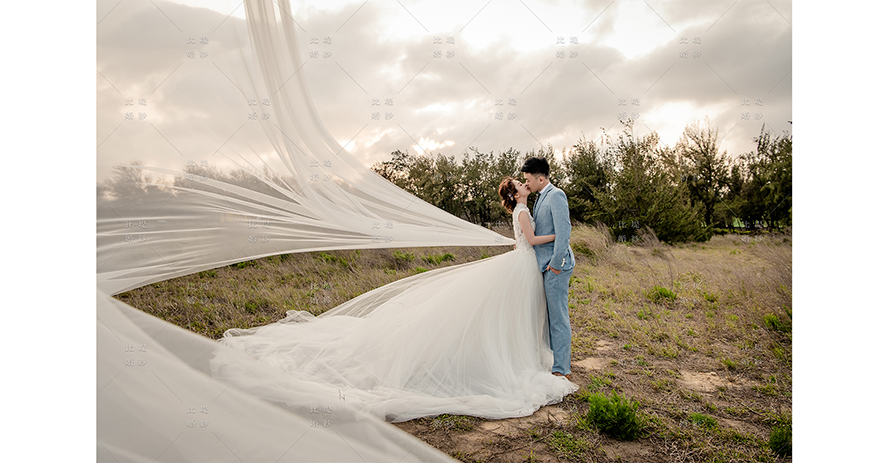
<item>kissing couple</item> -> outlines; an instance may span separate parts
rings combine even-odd
[[[424,272],[375,288],[316,317],[307,311],[287,311],[287,317],[275,323],[247,329],[228,329],[219,342],[233,349],[219,349],[209,363],[214,377],[274,403],[295,407],[288,385],[279,380],[263,382],[246,364],[244,353],[283,372],[295,382],[311,382],[335,395],[343,395],[366,411],[393,423],[439,414],[459,414],[494,419],[528,416],[543,406],[557,403],[580,387],[570,380],[571,334],[568,305],[569,281],[576,263],[570,244],[571,225],[566,194],[548,181],[549,165],[544,157],[530,157],[521,168],[526,183],[507,176],[497,188],[504,208],[511,213],[516,249],[497,256]],[[533,193],[538,193],[532,217],[526,202]]]

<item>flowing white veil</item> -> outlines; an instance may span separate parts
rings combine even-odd
[[[210,377],[209,359],[224,346],[142,312],[109,296],[152,283],[269,255],[319,250],[461,245],[512,245],[514,240],[462,220],[403,191],[360,163],[329,134],[314,108],[303,74],[297,25],[287,0],[245,0],[246,21],[211,11],[162,2],[100,3],[97,31],[98,94],[97,203],[97,459],[105,461],[452,461],[448,456],[379,419],[354,409],[335,392],[310,383],[297,382],[243,355],[237,367],[292,391],[287,403],[271,404]],[[409,286],[438,277],[458,267],[448,267],[399,281],[349,301],[327,313],[342,315],[364,315]],[[112,40],[122,29],[140,38],[130,44]]]

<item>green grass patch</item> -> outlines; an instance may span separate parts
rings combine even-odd
[[[609,387],[613,384],[611,380],[607,378],[601,378],[593,376],[590,379],[590,383],[587,387],[589,391],[594,392],[604,388]]]
[[[737,363],[727,358],[723,358],[722,357],[721,362],[728,370],[735,370],[737,367]]]
[[[674,302],[677,296],[672,290],[660,286],[656,286],[645,294],[652,302],[659,303],[665,301]]]
[[[548,435],[546,439],[547,444],[550,449],[559,456],[570,460],[583,461],[583,456],[589,448],[589,443],[580,437],[559,430],[555,430]]]
[[[696,413],[692,413],[687,417],[692,423],[699,427],[707,429],[713,430],[717,429],[718,425],[717,420],[707,415]]]
[[[773,427],[771,431],[768,443],[769,446],[774,453],[779,456],[792,456],[792,424],[790,420],[789,422],[781,423]]]
[[[361,254],[361,250],[356,250],[348,259],[343,257],[332,254],[325,252],[320,252],[319,257],[320,260],[326,263],[337,264],[343,269],[351,268],[355,261]]]
[[[594,257],[594,254],[588,247],[581,243],[574,243],[576,244],[571,244],[571,248],[576,251],[589,257]]]
[[[256,261],[250,260],[252,261],[246,261],[233,264],[229,265],[230,268],[234,268],[241,269],[248,267],[252,267],[257,266],[257,265]]]
[[[774,331],[787,333],[791,332],[791,328],[790,324],[782,321],[777,315],[772,314],[768,314],[764,316],[764,326]]]
[[[612,395],[609,397],[602,393],[590,394],[586,400],[590,403],[590,408],[586,418],[586,422],[597,427],[600,432],[619,440],[629,441],[637,439],[645,428],[644,420],[637,412],[640,403],[630,399],[625,399],[617,394],[616,391],[612,391]]]
[[[651,386],[655,391],[660,392],[666,392],[672,390],[672,382],[666,379],[659,379],[651,382]]]
[[[763,386],[753,386],[752,389],[757,391],[765,395],[775,397],[778,395],[778,391],[777,387],[773,384],[767,384]]]
[[[428,426],[434,429],[444,429],[460,431],[471,431],[478,420],[477,418],[469,416],[443,414],[433,417],[428,417],[423,419]]]
[[[777,343],[771,343],[770,350],[778,361],[788,361],[784,347]]]
[[[395,250],[392,255],[394,258],[396,265],[400,268],[404,268],[410,265],[415,257],[414,252],[406,253],[399,250]]]
[[[437,254],[429,255],[423,258],[424,261],[430,264],[434,265],[438,265],[445,261],[450,261],[454,260],[454,255],[450,253],[446,253],[441,255]]]

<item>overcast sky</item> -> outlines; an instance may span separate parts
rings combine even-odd
[[[484,151],[498,151],[513,147],[525,152],[550,143],[557,153],[582,138],[600,140],[604,128],[613,137],[622,129],[619,116],[636,117],[635,135],[658,132],[662,144],[675,145],[686,125],[708,118],[719,133],[721,151],[734,155],[751,150],[761,127],[776,133],[792,132],[792,4],[782,0],[673,1],[633,0],[570,1],[500,0],[465,2],[367,1],[298,2],[293,5],[301,56],[307,62],[303,70],[316,107],[328,131],[364,164],[387,159],[396,148],[414,153],[440,153],[460,157],[469,145]],[[103,42],[133,48],[134,53],[147,53],[129,27],[115,27],[128,5],[99,1],[97,7],[98,69],[113,69],[116,63],[103,62]],[[239,1],[179,0],[179,6],[156,0],[156,5],[173,24],[186,22],[183,6],[195,8],[195,13],[235,22],[244,21],[244,8]],[[112,113],[120,113],[119,95],[103,100],[104,81],[99,80],[99,142],[114,128],[102,123],[102,102],[113,105]],[[152,98],[157,100],[166,89],[162,86]]]

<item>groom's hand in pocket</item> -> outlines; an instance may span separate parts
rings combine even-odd
[[[557,275],[558,275],[562,272],[559,270],[557,270],[553,268],[549,265],[548,267],[547,265],[547,270],[550,270]]]

